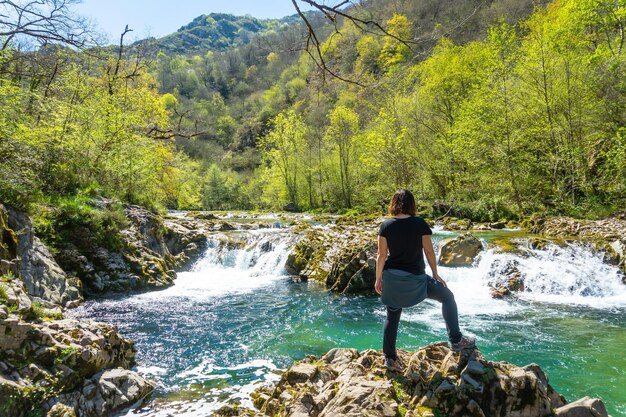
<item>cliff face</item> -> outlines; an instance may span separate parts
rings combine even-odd
[[[0,272],[4,275],[8,274],[21,279],[31,299],[47,307],[72,307],[78,305],[82,300],[79,280],[71,278],[61,269],[48,249],[34,233],[32,222],[26,214],[13,209],[7,209],[0,203],[0,226],[3,239],[2,243],[5,247],[2,256],[2,265]]]
[[[325,417],[335,416],[354,417],[369,416],[392,417],[431,417],[436,416],[459,417],[535,417],[562,416],[598,417],[607,415],[601,401],[586,399],[584,403],[565,404],[565,400],[549,385],[547,375],[535,364],[520,367],[504,362],[490,362],[477,350],[468,350],[457,353],[450,350],[445,342],[427,346],[415,352],[398,352],[403,365],[400,371],[390,371],[384,368],[382,354],[372,350],[359,352],[354,349],[333,349],[320,358],[308,357],[289,368],[275,386],[258,389],[253,395],[255,410],[224,406],[217,414],[221,416],[256,416]],[[573,410],[578,414],[568,414]]]

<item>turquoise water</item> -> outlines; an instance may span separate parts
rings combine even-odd
[[[321,355],[333,347],[380,348],[384,311],[376,296],[341,296],[329,293],[319,284],[294,282],[281,271],[291,242],[287,231],[269,231],[251,234],[248,250],[227,251],[212,247],[191,272],[180,274],[176,285],[168,290],[123,298],[91,301],[76,311],[76,315],[116,324],[125,336],[135,340],[138,351],[138,370],[159,382],[159,387],[146,404],[128,414],[133,416],[208,415],[225,403],[236,400],[250,406],[249,394],[257,385],[277,380],[276,371],[310,354]],[[626,291],[616,271],[582,248],[553,248],[519,260],[533,291],[509,300],[492,300],[487,293],[486,278],[495,261],[511,260],[511,256],[487,252],[475,268],[441,270],[457,297],[463,330],[477,337],[479,348],[488,359],[524,365],[535,361],[546,371],[553,386],[570,401],[587,395],[602,398],[613,417],[626,417]],[[398,341],[398,348],[412,350],[429,343],[445,340],[445,329],[438,305],[427,301],[403,313]],[[264,253],[258,250],[259,242],[273,241],[274,250]]]

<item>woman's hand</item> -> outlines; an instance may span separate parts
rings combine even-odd
[[[443,285],[443,286],[447,288],[447,284],[443,278],[442,278],[436,273],[434,273],[433,276],[434,279]]]
[[[382,293],[382,279],[376,279],[375,286],[375,290],[380,296]]]

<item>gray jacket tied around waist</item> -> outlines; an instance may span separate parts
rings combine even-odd
[[[382,282],[383,286],[381,300],[384,305],[394,308],[402,308],[414,306],[424,300],[427,295],[427,284],[429,277],[426,273],[418,275],[399,270],[390,269],[383,271]]]

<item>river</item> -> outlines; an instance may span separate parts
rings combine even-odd
[[[73,312],[74,316],[108,322],[118,326],[122,334],[136,341],[139,372],[158,382],[159,386],[146,403],[129,412],[127,416],[207,416],[225,403],[236,401],[251,407],[249,394],[258,386],[278,380],[277,371],[310,354],[321,355],[333,347],[380,348],[384,310],[376,296],[343,296],[330,293],[317,282],[295,282],[285,274],[283,266],[290,249],[295,243],[293,233],[287,228],[269,228],[235,233],[248,243],[242,248],[229,250],[214,243],[188,272],[180,272],[175,285],[163,291],[89,301]],[[488,360],[511,362],[520,366],[534,362],[547,372],[552,386],[570,401],[587,395],[602,398],[613,417],[626,417],[626,289],[616,268],[602,263],[601,257],[579,244],[573,243],[564,247],[550,245],[540,250],[526,250],[523,254],[499,253],[493,249],[485,250],[473,268],[441,268],[441,273],[456,296],[463,331],[476,337],[479,348]],[[403,312],[397,346],[410,351],[445,338],[445,327],[438,304],[427,301]],[[525,276],[526,291],[501,301],[490,298],[487,283],[502,265],[514,263]],[[451,237],[451,232],[435,231],[435,240]],[[484,234],[487,243],[493,235]]]

